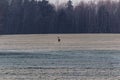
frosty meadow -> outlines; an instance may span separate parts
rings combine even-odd
[[[50,80],[112,80],[119,80],[120,76],[120,34],[35,34],[33,35],[1,35],[0,38],[0,80]],[[58,36],[62,39],[59,43],[57,36]]]

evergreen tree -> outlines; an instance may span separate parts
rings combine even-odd
[[[99,31],[100,33],[104,33],[109,32],[109,14],[108,10],[107,10],[105,5],[101,5],[98,10],[98,21]]]
[[[97,15],[96,10],[96,4],[95,6],[94,2],[90,2],[86,7],[86,13],[85,11],[86,15],[85,14],[86,18],[86,25],[87,27],[86,32],[89,33],[94,33],[98,32],[98,28],[97,30],[98,26],[97,28],[97,22],[96,13]]]
[[[8,2],[5,0],[0,0],[0,34],[4,33],[5,31],[6,19],[8,8]]]
[[[66,26],[66,31],[67,33],[71,33],[75,32],[75,30],[74,26],[75,28],[74,24],[75,20],[74,22],[75,18],[74,17],[74,12],[72,2],[73,1],[69,0],[67,4],[67,6],[65,10],[66,11],[67,19],[66,24],[65,28]]]
[[[23,4],[23,25],[22,32],[25,33],[32,33],[30,34],[35,33],[36,29],[35,31],[36,28],[35,27],[35,20],[36,12],[36,8],[37,4],[35,0],[29,1],[30,0],[25,0]]]
[[[56,29],[56,33],[66,33],[66,32],[68,29],[67,22],[66,24],[67,20],[67,15],[65,9],[61,8],[63,9],[58,10],[57,17],[56,25],[57,23],[56,27],[55,31]]]
[[[8,17],[6,18],[8,18],[7,23],[7,33],[11,33],[11,34],[15,33],[19,33],[19,28],[21,27],[22,21],[22,0],[12,0],[11,4],[10,5],[8,13]]]
[[[113,29],[115,32],[119,32],[120,33],[120,1],[118,2],[118,4],[117,4],[117,9],[114,17],[116,17],[116,19],[114,20],[116,23],[115,23],[116,25],[114,25]],[[112,21],[113,21],[113,20]]]
[[[86,4],[83,2],[81,2],[75,9],[75,18],[76,22],[75,25],[76,23],[76,28],[75,32],[80,33],[85,33],[87,29],[86,24],[87,26],[86,22],[87,18],[86,17]]]
[[[41,13],[40,17],[41,15],[41,19],[40,22],[41,20],[40,25],[40,27],[41,31],[40,29],[41,33],[48,33],[53,31],[50,29],[53,29],[54,24],[53,20],[54,22],[55,11],[54,7],[50,4],[49,3],[48,1],[44,0],[42,0],[40,7],[40,12],[41,10],[40,14]]]

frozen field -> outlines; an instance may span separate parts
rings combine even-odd
[[[28,55],[27,51],[26,53],[0,53],[0,80],[120,80],[120,51],[108,51],[90,50],[81,50],[79,51],[50,51],[46,52],[30,53]]]
[[[0,80],[120,80],[120,35],[118,34],[70,34],[54,35],[49,35],[1,35],[0,38]],[[62,41],[59,44],[57,41],[57,36],[61,36],[60,37]]]

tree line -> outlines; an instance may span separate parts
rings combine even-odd
[[[87,2],[80,2],[78,5],[74,6],[73,5],[71,0],[67,0],[69,1],[65,4],[59,5],[56,9],[56,6],[50,3],[46,0],[37,1],[35,0],[0,0],[0,34],[37,34],[56,33],[120,33],[120,2],[112,1],[100,1],[96,3],[91,1]]]

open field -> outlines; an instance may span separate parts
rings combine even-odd
[[[120,80],[120,75],[118,74],[117,76],[112,74],[119,73],[120,71],[120,70],[114,69],[113,70],[107,69],[61,69],[55,68],[57,69],[12,69],[0,70],[1,76],[0,75],[0,80]]]
[[[0,38],[0,50],[5,50],[5,51],[9,50],[14,51],[12,50],[31,51],[51,51],[55,50],[53,51],[60,50],[120,50],[120,34],[43,34],[39,35],[36,34],[32,35],[1,35]],[[61,36],[60,37],[62,41],[59,44],[57,41],[57,36]]]
[[[13,54],[7,53],[0,53],[0,80],[120,80],[120,51],[106,51],[85,50],[81,50],[79,51],[57,51],[39,52],[35,54],[33,53],[28,53],[30,54],[24,53],[11,53]]]
[[[120,34],[39,34],[35,34],[33,35],[1,35],[0,38],[0,80],[120,80]],[[61,42],[57,42],[57,36],[61,37]]]

